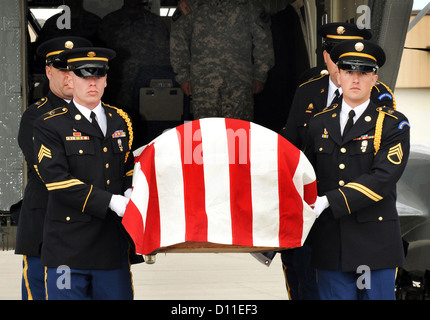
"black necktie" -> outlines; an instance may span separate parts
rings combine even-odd
[[[334,94],[335,94],[335,95],[330,104],[331,105],[339,98],[340,94],[338,89],[337,88]]]
[[[92,111],[90,116],[92,120],[92,124],[93,124],[95,128],[97,128],[102,135],[103,137],[104,135],[104,134],[99,125],[96,119],[96,114],[93,112]]]
[[[355,115],[354,109],[349,112],[349,117],[347,122],[344,128],[343,135],[344,138],[353,125],[353,119]]]

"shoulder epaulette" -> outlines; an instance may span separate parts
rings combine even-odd
[[[36,102],[35,101],[35,105],[38,109],[45,105],[48,102],[48,98],[46,97],[44,97],[40,99]]]
[[[327,72],[321,72],[320,74],[313,77],[308,80],[300,85],[298,86],[301,87],[307,84],[321,79],[330,74]]]
[[[397,115],[396,117],[396,113],[397,113],[395,109],[390,107],[385,106],[381,106],[376,109],[378,112],[383,113],[387,115],[396,119],[398,119]]]
[[[130,119],[127,113],[121,109],[107,104],[102,102],[104,106],[108,107],[115,110],[118,114],[118,115],[122,117],[126,123],[129,135],[129,150],[131,150],[133,141],[133,136],[134,138],[132,124]],[[128,154],[127,153],[126,160],[127,161]]]
[[[325,113],[331,111],[335,109],[339,106],[336,102],[335,104],[333,104],[325,108],[320,112],[314,115],[314,117],[316,117]]]
[[[68,109],[65,107],[60,107],[55,109],[54,109],[42,115],[44,121],[45,120],[61,115],[62,115],[68,112]]]

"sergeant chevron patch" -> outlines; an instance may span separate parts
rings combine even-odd
[[[397,165],[401,164],[403,155],[403,151],[402,148],[401,143],[398,143],[398,144],[390,148],[387,156],[388,160],[392,163],[396,165]]]
[[[43,158],[43,157],[52,158],[51,150],[50,149],[46,147],[42,144],[38,154],[38,160],[40,164]]]

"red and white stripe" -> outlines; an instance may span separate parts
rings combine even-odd
[[[287,247],[297,247],[302,245],[315,219],[315,215],[311,207],[315,202],[317,194],[314,170],[304,154],[277,133],[258,125],[246,121],[220,118],[209,118],[190,122],[165,132],[146,146],[136,151],[132,195],[123,218],[123,224],[135,243],[137,253],[148,254],[159,248],[188,241],[195,241],[248,246]]]

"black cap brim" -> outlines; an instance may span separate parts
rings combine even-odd
[[[81,66],[72,70],[77,76],[82,78],[93,77],[103,77],[107,74],[108,68],[109,70],[108,66],[103,66],[95,65],[97,66],[91,65],[84,65],[86,66]]]
[[[361,72],[375,72],[379,69],[376,63],[368,62],[364,63],[361,61],[344,61],[340,60],[337,64],[340,70],[341,69],[346,71]]]

